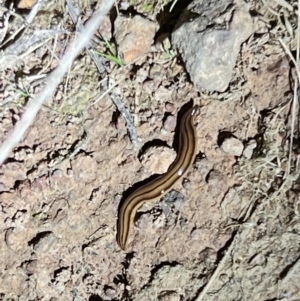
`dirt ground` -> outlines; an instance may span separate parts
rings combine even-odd
[[[88,50],[83,50],[57,88],[54,96],[45,102],[30,127],[0,169],[0,300],[150,300],[169,301],[192,300],[300,300],[300,230],[298,89],[299,71],[296,67],[298,7],[297,2],[281,0],[213,1],[121,0],[116,3],[97,30]],[[70,43],[76,40],[76,34],[97,8],[101,1],[44,1],[30,23],[28,18],[34,6],[34,0],[21,0],[11,7],[11,1],[2,1],[1,15],[0,108],[0,133],[1,145],[10,135],[30,100],[47,86],[47,77],[58,65]],[[121,250],[116,241],[118,206],[132,191],[145,183],[152,175],[165,173],[176,156],[178,148],[178,127],[183,113],[193,105],[200,107],[195,119],[197,138],[197,157],[192,167],[165,197],[142,206],[137,213],[126,251]]]

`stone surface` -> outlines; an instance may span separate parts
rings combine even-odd
[[[193,83],[199,90],[204,89],[214,91],[224,92],[227,88],[232,78],[232,74],[240,49],[241,44],[250,36],[253,31],[253,26],[251,16],[247,11],[238,9],[226,11],[232,2],[223,0],[224,1],[216,1],[200,3],[195,0],[188,8],[189,12],[184,13],[172,35],[172,41],[173,45],[180,53]],[[229,28],[227,25],[232,14],[232,21],[230,21]],[[190,16],[190,10],[194,13]]]
[[[154,22],[142,17],[138,15],[132,18],[128,18],[123,16],[119,16],[114,23],[115,27],[115,38],[117,42],[119,52],[122,54],[124,63],[131,63],[144,54],[148,51],[150,47],[153,43],[153,39],[157,29],[158,29],[158,25]]]
[[[224,140],[221,146],[221,149],[225,152],[234,156],[241,156],[243,152],[244,146],[242,142],[240,140],[233,137],[231,137],[229,138]]]

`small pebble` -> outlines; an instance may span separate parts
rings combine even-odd
[[[170,113],[174,111],[174,108],[175,110],[174,104],[173,104],[169,102],[167,102],[165,106],[166,111]]]
[[[247,158],[248,159],[250,159],[252,157],[254,149],[257,147],[257,142],[253,139],[249,141],[246,146],[243,153],[243,156]]]
[[[242,155],[244,147],[243,143],[239,140],[237,138],[231,137],[232,138],[225,139],[221,146],[221,149],[225,152],[234,156],[238,156],[238,157]]]
[[[164,123],[163,127],[166,131],[173,132],[175,130],[176,126],[176,118],[174,116],[170,115],[168,115]]]

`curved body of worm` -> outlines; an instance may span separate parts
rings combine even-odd
[[[159,176],[149,183],[139,188],[126,198],[119,207],[117,227],[117,242],[122,250],[125,250],[130,230],[133,224],[134,218],[139,207],[145,202],[157,200],[164,196],[174,185],[178,180],[184,176],[194,161],[197,151],[196,147],[197,143],[197,137],[194,122],[194,117],[199,108],[197,105],[188,110],[183,116],[180,122],[179,135],[179,145],[177,157],[171,165],[166,173]]]

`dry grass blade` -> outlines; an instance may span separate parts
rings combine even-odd
[[[298,8],[298,23],[296,34],[297,45],[296,54],[296,60],[293,56],[285,43],[280,38],[279,40],[286,53],[287,53],[291,60],[294,64],[296,71],[296,73],[294,81],[294,93],[293,91],[294,97],[293,95],[292,114],[291,131],[290,140],[289,153],[288,164],[286,173],[285,178],[290,174],[291,170],[293,150],[293,144],[294,136],[293,138],[295,127],[296,111],[298,100],[298,84],[300,80],[299,61],[299,56],[300,40],[299,42],[300,36],[299,32],[300,28],[300,13]],[[300,2],[300,0],[298,0],[298,6],[299,8]]]
[[[103,1],[103,3],[87,23],[84,33],[73,43],[62,59],[59,65],[49,77],[46,87],[33,99],[29,102],[25,112],[20,120],[16,125],[14,129],[7,139],[4,142],[0,148],[0,166],[2,164],[16,144],[21,140],[26,131],[32,123],[42,104],[54,94],[57,87],[68,70],[76,57],[89,42],[95,31],[100,25],[106,15],[114,3],[114,0]]]
[[[278,4],[287,9],[290,11],[293,11],[293,9],[292,5],[291,5],[287,2],[284,0],[275,0]]]
[[[44,0],[39,0],[32,8],[30,11],[30,12],[26,18],[25,22],[27,23],[22,25],[19,29],[6,40],[1,46],[2,47],[10,41],[14,40],[14,39],[26,26],[26,24],[28,25],[28,24],[32,23],[32,22],[37,14],[41,7],[44,2]],[[13,15],[16,17],[20,18],[20,16],[12,12],[12,16]]]
[[[36,47],[45,41],[54,36],[61,33],[68,33],[67,31],[63,30],[35,30],[33,34],[22,37],[16,41],[10,46],[6,49],[5,54],[6,55],[13,55],[17,56],[23,54],[23,56],[26,56],[26,53],[30,52],[33,47],[34,51]]]
[[[297,73],[298,79],[295,75],[294,86],[294,93],[292,111],[292,119],[291,130],[290,147],[289,151],[288,168],[287,174],[289,175],[290,173],[292,157],[293,143],[293,136],[295,127],[296,109],[298,101],[298,92],[297,94],[298,88],[298,82],[300,81],[299,66],[299,55],[300,41],[299,43],[300,36],[299,32],[300,28],[300,14],[299,10],[300,0],[298,0],[298,23],[296,35],[297,39],[296,61],[295,67],[297,71],[296,75]]]
[[[84,32],[84,28],[82,23],[79,18],[75,8],[73,5],[71,0],[67,0],[67,6],[69,14],[73,22],[76,26],[77,27],[79,32],[83,33]],[[105,69],[104,68],[99,61],[98,56],[92,51],[92,47],[91,43],[88,43],[86,46],[86,50],[93,60],[98,70],[101,75],[105,73]]]

